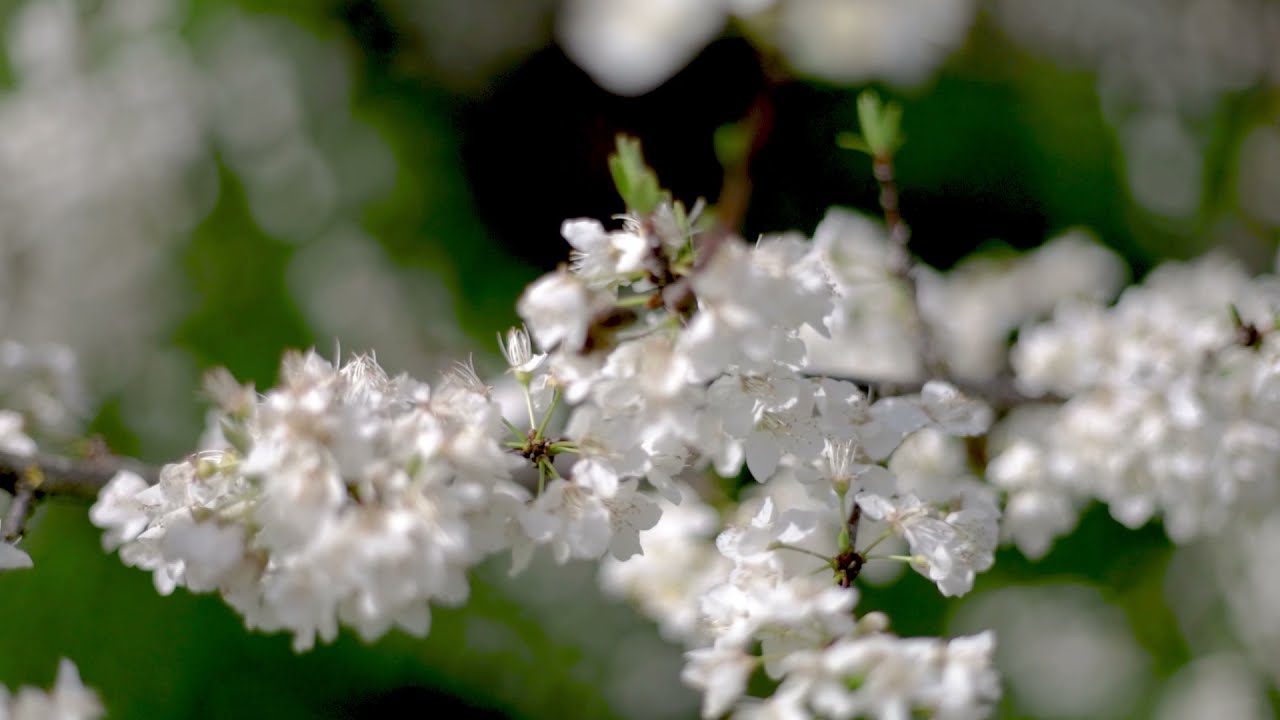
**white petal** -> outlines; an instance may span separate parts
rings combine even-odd
[[[25,552],[7,543],[0,542],[0,570],[25,569],[33,567],[32,561],[29,555]]]
[[[769,434],[756,432],[752,434],[745,443],[746,463],[753,477],[760,482],[764,482],[770,478],[776,470],[781,456],[778,444]]]
[[[934,380],[926,383],[921,392],[921,403],[924,410],[941,429],[950,434],[964,436],[972,436],[982,434],[990,427],[993,417],[992,409],[983,402],[969,398],[949,383]]]

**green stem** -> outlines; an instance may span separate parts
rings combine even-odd
[[[531,428],[535,427],[537,423],[533,406],[531,395],[527,383],[522,383],[522,387],[530,425]]]
[[[615,302],[615,307],[628,307],[645,306],[650,300],[651,294],[637,294],[617,299]]]
[[[821,559],[828,565],[832,564],[832,559],[825,556],[820,553],[801,547],[781,542],[774,541],[769,544],[769,549],[781,549],[790,550],[815,557]]]
[[[512,433],[517,440],[519,444],[518,446],[523,446],[527,440],[525,434],[521,433],[517,427],[511,422],[505,418],[501,419],[504,424]]]
[[[917,556],[909,555],[902,555],[891,554],[887,555],[864,555],[864,561],[881,560],[892,560],[905,562],[909,564],[913,564],[917,561]]]
[[[846,493],[842,492],[837,492],[840,508],[840,516],[842,523],[842,528],[838,539],[839,551],[842,553],[852,548],[856,541],[857,537],[851,537],[850,527],[847,518],[849,517],[846,511]]]
[[[537,426],[534,439],[537,440],[543,438],[545,429],[549,422],[552,415],[558,404],[560,397],[560,392],[557,388],[553,393],[551,401],[541,422]]]
[[[858,553],[865,558],[868,558],[868,553],[885,540],[889,538],[893,533],[892,528],[886,530],[869,545]]]

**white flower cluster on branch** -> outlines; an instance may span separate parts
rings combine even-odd
[[[1072,236],[1014,260],[965,264],[947,274],[903,263],[905,235],[835,209],[810,239],[792,234],[764,236],[750,246],[666,197],[624,142],[614,171],[631,211],[616,230],[586,218],[563,223],[572,262],[530,284],[516,305],[525,325],[498,339],[511,376],[494,382],[520,392],[514,405],[462,363],[433,385],[386,373],[371,355],[334,364],[309,351],[285,357],[278,386],[262,394],[217,371],[206,384],[219,409],[205,449],[161,470],[157,484],[124,470],[105,487],[89,515],[125,563],[151,571],[158,591],[219,592],[251,628],[290,632],[299,651],[333,639],[343,625],[372,640],[396,627],[420,635],[429,630],[431,606],[466,602],[469,570],[491,555],[510,551],[516,573],[543,547],[558,561],[603,559],[601,583],[654,617],[665,637],[688,648],[682,679],[702,692],[704,717],[984,717],[1000,698],[992,632],[951,639],[897,637],[882,612],[857,613],[859,579],[909,565],[948,598],[968,593],[1004,538],[1034,558],[1074,525],[1081,505],[1097,497],[1130,527],[1161,516],[1172,539],[1181,542],[1276,516],[1271,479],[1280,467],[1274,284],[1215,258],[1160,269],[1110,307],[1103,305],[1122,275],[1112,255]],[[960,389],[1012,383],[992,405]],[[21,451],[20,424],[5,440]],[[925,368],[943,376],[920,383]]]
[[[296,649],[309,649],[316,639],[333,640],[340,621],[375,639],[394,625],[421,635],[429,629],[429,601],[457,605],[468,597],[466,570],[517,533],[516,510],[523,507],[528,493],[511,479],[512,457],[499,445],[504,431],[496,405],[473,375],[459,371],[432,388],[406,377],[389,378],[371,357],[359,357],[338,368],[313,353],[288,355],[281,366],[281,385],[260,398],[222,373],[211,377],[210,388],[222,407],[221,430],[231,446],[199,453],[183,462],[164,467],[158,485],[150,486],[134,474],[122,473],[106,487],[90,517],[108,530],[103,542],[127,563],[153,571],[157,590],[166,594],[181,584],[196,592],[219,591],[256,629],[292,631]]]
[[[516,572],[544,545],[558,562],[611,556],[618,588],[629,588],[691,649],[685,678],[706,691],[707,716],[761,702],[742,697],[748,675],[760,665],[782,684],[776,704],[846,717],[915,708],[957,717],[979,716],[997,696],[988,637],[954,642],[900,639],[886,633],[883,616],[856,617],[854,584],[865,563],[907,563],[949,595],[963,594],[993,561],[999,513],[994,495],[963,472],[902,485],[890,468],[904,439],[919,431],[958,437],[982,434],[992,421],[991,409],[942,381],[928,382],[919,393],[874,399],[852,382],[808,376],[801,326],[825,334],[835,311],[832,272],[819,247],[793,236],[765,237],[752,247],[730,238],[698,256],[696,221],[677,204],[661,203],[613,231],[586,219],[564,223],[574,263],[531,284],[517,305],[530,331],[512,330],[500,343],[525,402],[516,415],[504,418],[494,393],[465,365],[431,387],[406,377],[390,378],[369,355],[336,366],[312,353],[288,355],[277,387],[260,396],[223,373],[210,376],[209,390],[219,403],[220,442],[162,471],[157,486],[124,472],[107,485],[90,515],[125,562],[152,571],[158,590],[218,591],[254,628],[290,631],[300,651],[350,625],[370,640],[394,627],[425,634],[431,603],[458,604],[467,599],[466,571],[492,553],[510,549]],[[723,478],[747,471],[761,484],[804,488],[788,506],[768,497],[753,516],[721,533],[716,546],[674,561],[676,567],[628,570],[624,561],[642,553],[640,535],[669,514],[678,527],[715,530],[715,516],[684,483],[713,468]],[[666,601],[634,578],[674,572],[676,585]],[[919,668],[909,679],[873,668],[883,661]],[[889,537],[901,538],[907,554],[872,553]],[[949,685],[971,683],[963,701]],[[522,465],[537,484],[517,482]],[[833,685],[847,688],[847,697],[832,697]]]
[[[919,394],[873,400],[851,382],[804,375],[806,351],[799,329],[825,334],[837,310],[826,248],[792,236],[763,237],[753,248],[729,240],[699,264],[691,259],[692,239],[676,219],[683,213],[664,204],[652,218],[632,218],[620,232],[566,222],[564,235],[576,247],[574,271],[559,271],[532,285],[520,302],[521,313],[548,356],[524,382],[561,389],[578,404],[568,424],[569,439],[582,454],[566,482],[589,488],[603,470],[612,482],[641,473],[664,495],[662,521],[644,535],[645,556],[605,565],[605,586],[634,598],[658,620],[666,635],[692,646],[683,678],[704,692],[704,716],[717,717],[729,710],[783,717],[881,715],[923,710],[945,717],[981,717],[1000,693],[991,665],[991,636],[954,641],[898,638],[886,633],[883,615],[855,616],[856,590],[850,587],[865,563],[882,559],[870,552],[889,535],[905,538],[910,554],[883,558],[908,562],[949,595],[963,594],[993,561],[999,513],[992,494],[960,471],[931,488],[904,488],[886,465],[906,436],[920,430],[963,436],[984,433],[993,418],[989,409],[943,382],[929,382]],[[707,540],[719,523],[691,490],[668,484],[686,454],[696,466],[710,462],[721,476],[735,476],[743,466],[766,487],[804,487],[785,508],[767,496],[756,512],[719,534],[714,551]],[[749,676],[761,666],[780,686],[770,701],[744,697]],[[874,520],[880,535],[857,545],[861,514]],[[905,676],[891,668],[895,662],[914,670]]]
[[[1159,517],[1172,541],[1179,543],[1217,534],[1233,524],[1263,516],[1280,502],[1275,480],[1280,467],[1280,347],[1272,329],[1280,303],[1280,286],[1272,276],[1250,278],[1240,266],[1216,256],[1159,268],[1141,285],[1129,288],[1112,308],[1086,302],[1059,305],[1050,323],[1025,328],[1010,356],[1020,385],[1030,394],[1052,393],[1071,399],[1060,406],[1026,406],[1003,421],[987,477],[1009,494],[1006,529],[1027,555],[1042,555],[1053,537],[1072,529],[1077,508],[1094,497],[1106,503],[1117,520],[1132,528]]]
[[[914,263],[891,166],[900,139],[898,110],[859,99],[863,135],[851,146],[871,154],[885,222],[833,208],[812,235],[768,234],[749,244],[729,233],[735,210],[712,219],[671,199],[625,141],[609,165],[629,210],[617,228],[589,218],[564,221],[570,261],[527,287],[516,305],[523,324],[498,340],[509,374],[490,385],[466,362],[432,383],[388,374],[371,354],[330,361],[310,351],[285,356],[276,387],[261,393],[218,371],[206,383],[218,410],[202,449],[157,471],[93,448],[63,456],[47,452],[81,433],[85,405],[70,351],[0,341],[0,486],[8,495],[0,521],[0,571],[33,567],[20,542],[37,503],[48,495],[97,496],[89,516],[124,563],[150,572],[158,592],[219,593],[251,629],[289,634],[298,652],[334,639],[344,626],[370,641],[395,629],[426,635],[433,607],[465,604],[472,568],[508,551],[516,574],[542,551],[559,563],[600,560],[602,587],[635,603],[686,656],[681,679],[701,693],[704,718],[978,718],[990,715],[1001,695],[992,631],[952,638],[896,636],[885,613],[859,610],[859,582],[912,569],[946,598],[968,594],[1005,541],[1035,560],[1074,528],[1085,505],[1098,500],[1131,529],[1158,520],[1196,579],[1217,577],[1216,601],[1256,665],[1280,675],[1280,587],[1271,568],[1280,543],[1280,282],[1217,256],[1161,267],[1117,297],[1125,272],[1116,255],[1072,232],[1028,253],[969,259],[946,273]],[[0,104],[0,127],[46,126],[50,108],[65,127],[145,65],[156,88],[138,107],[168,111],[160,146],[134,131],[154,197],[121,192],[132,164],[100,161],[69,193],[35,191],[61,184],[65,166],[28,153],[30,143],[0,143],[0,171],[29,168],[0,200],[19,220],[18,241],[39,229],[46,269],[85,264],[57,249],[99,228],[97,205],[154,217],[155,231],[127,236],[174,236],[203,210],[174,200],[172,179],[205,162],[203,137],[213,130],[268,196],[286,186],[263,174],[258,138],[231,101],[215,123],[192,88],[223,72],[242,77],[243,57],[271,45],[245,20],[212,54],[209,74],[182,52],[158,64],[131,42],[110,54],[127,73],[82,73],[78,54],[92,40],[68,5],[31,2],[19,14],[11,56],[20,90]],[[608,90],[643,94],[667,79],[731,24],[766,56],[767,86],[792,73],[838,81],[917,82],[962,42],[975,15],[972,0],[569,0],[557,28],[568,54]],[[100,717],[103,707],[64,659],[53,691],[0,689],[0,720]],[[250,207],[259,225],[304,238],[329,216],[259,202]],[[177,28],[162,11],[128,33],[166,39]],[[41,283],[27,283],[26,306],[65,310]],[[1021,27],[1030,15],[1005,2],[1004,24]],[[21,312],[9,311],[21,329],[50,312]],[[98,118],[133,118],[137,109],[120,105]],[[1173,93],[1191,97],[1222,84],[1219,80]],[[116,232],[137,223],[116,211]],[[323,177],[314,202],[330,205]]]
[[[261,395],[219,372],[207,384],[220,409],[209,448],[164,468],[155,486],[126,470],[105,487],[90,514],[124,562],[152,571],[158,591],[218,592],[256,629],[289,631],[299,651],[333,638],[344,624],[371,640],[396,627],[421,635],[429,629],[431,605],[465,602],[469,570],[489,555],[510,550],[515,573],[543,546],[559,561],[605,558],[604,587],[632,599],[688,650],[683,679],[704,693],[704,716],[809,717],[985,716],[999,696],[991,633],[952,640],[896,637],[881,613],[856,613],[858,577],[886,564],[909,565],[947,596],[964,595],[991,564],[1001,536],[1035,557],[1072,526],[1084,501],[1100,498],[1129,526],[1161,516],[1175,542],[1210,534],[1276,505],[1267,482],[1280,463],[1280,430],[1273,402],[1275,285],[1217,259],[1161,269],[1108,308],[1099,303],[1115,280],[1109,259],[1077,240],[1064,241],[1013,263],[946,274],[920,271],[910,286],[892,266],[892,243],[853,216],[834,211],[811,242],[793,234],[701,244],[698,214],[665,200],[613,230],[588,219],[564,223],[573,262],[531,284],[517,304],[526,325],[499,340],[523,400],[514,412],[465,364],[430,386],[405,376],[391,377],[368,355],[336,365],[311,352],[286,356],[277,387]],[[833,351],[876,335],[876,314],[919,301],[921,323],[942,328],[942,303],[974,315],[1020,294],[1033,298],[976,333],[943,332],[937,338],[973,379],[999,377],[991,349],[1010,329],[1056,307],[1051,323],[1023,325],[1009,362],[1024,403],[1000,417],[989,445],[982,441],[997,413],[945,380],[930,380],[909,394],[880,395],[844,378],[823,376],[809,347]],[[1105,270],[1100,278],[1060,278],[1050,287],[1044,258],[1057,256]],[[746,472],[757,482],[737,506],[724,496],[725,480]],[[919,371],[919,343],[881,346]],[[772,690],[747,692],[757,673]],[[5,442],[23,450],[19,423]]]

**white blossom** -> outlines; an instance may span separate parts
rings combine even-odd
[[[0,451],[22,456],[33,455],[37,449],[36,442],[23,431],[25,420],[21,414],[11,410],[0,410]]]
[[[146,529],[151,519],[147,508],[139,496],[149,486],[144,479],[132,471],[121,471],[103,488],[89,513],[90,519],[96,526],[106,529],[102,540],[104,549],[111,551],[123,544],[134,540]]]
[[[956,388],[948,383],[932,380],[925,384],[921,392],[919,405],[935,426],[949,434],[960,436],[973,436],[982,434],[990,427],[992,420],[992,410],[983,403],[966,397]]]
[[[624,95],[638,95],[651,91],[683,67],[722,30],[732,16],[752,29],[751,39],[782,55],[798,71],[836,82],[849,83],[878,79],[901,84],[917,84],[930,74],[965,37],[976,8],[970,1],[918,0],[897,4],[863,0],[661,0],[653,3],[636,0],[576,0],[565,4],[558,22],[558,35],[569,56],[606,89]]]
[[[572,271],[589,284],[596,287],[607,287],[615,285],[643,271],[649,254],[649,244],[645,237],[629,231],[607,232],[599,222],[591,219],[565,220],[561,227],[561,234],[573,248],[570,255]]]
[[[31,687],[22,687],[11,695],[4,687],[0,685],[0,717],[9,720],[92,720],[104,716],[104,709],[96,693],[82,684],[77,667],[71,661],[64,658],[60,662],[54,687],[47,692]]]
[[[577,276],[562,270],[537,280],[524,291],[517,304],[517,309],[540,347],[548,351],[561,347],[572,352],[583,349],[591,322],[597,312],[607,307],[604,296],[588,288]]]
[[[702,718],[715,718],[723,716],[745,692],[749,676],[759,664],[759,659],[735,647],[717,647],[693,649],[686,654],[687,661],[680,678],[688,685],[703,692]]]
[[[532,352],[530,337],[524,328],[512,328],[507,332],[505,341],[499,335],[499,345],[512,373],[528,375],[535,371],[545,358],[545,354]]]
[[[655,88],[678,70],[721,30],[728,17],[719,0],[692,3],[685,0],[575,0],[566,4],[561,16],[558,29],[567,53],[605,88],[623,95],[640,95]]]
[[[1000,686],[993,665],[994,638],[990,632],[946,641],[929,638],[899,638],[883,633],[841,639],[826,648],[794,653],[783,663],[784,680],[775,697],[808,711],[804,717],[850,718],[869,717],[889,719],[910,717],[913,712],[922,712],[938,718],[980,718],[988,716],[1000,694]]]
[[[1108,504],[1114,518],[1133,528],[1160,516],[1171,539],[1179,543],[1220,532],[1238,518],[1273,506],[1280,498],[1270,480],[1280,468],[1280,400],[1269,389],[1280,349],[1273,332],[1261,333],[1251,346],[1242,345],[1230,309],[1235,307],[1242,321],[1269,327],[1280,300],[1280,288],[1272,277],[1250,279],[1238,266],[1215,256],[1189,264],[1158,267],[1142,285],[1129,288],[1112,308],[1075,304],[1060,307],[1052,322],[1024,329],[1011,357],[1020,387],[1033,394],[1054,393],[1071,397],[1056,412],[1040,410],[1037,418],[1015,412],[1001,431],[1006,454],[992,457],[992,478],[1011,491],[1010,517],[1033,550],[1041,552],[1048,538],[1074,526],[1066,506],[1076,498],[1097,498]]]
[[[466,570],[490,552],[509,545],[508,527],[519,509],[501,499],[525,492],[509,480],[512,458],[497,445],[503,432],[498,411],[484,388],[456,373],[432,390],[406,378],[390,379],[369,356],[335,367],[313,354],[290,355],[283,363],[280,386],[264,395],[250,411],[237,407],[223,419],[249,443],[244,456],[233,450],[208,451],[163,468],[158,485],[149,487],[137,476],[122,472],[103,491],[90,517],[106,530],[104,546],[119,547],[123,562],[153,571],[157,589],[165,593],[182,584],[194,591],[217,591],[243,614],[249,627],[291,630],[298,649],[335,637],[339,623],[352,626],[369,640],[395,626],[420,635],[428,630],[430,601],[456,605],[468,596]],[[506,519],[491,516],[497,508],[506,508]]]
[[[660,501],[661,518],[653,527],[638,534],[643,553],[622,561],[606,557],[601,565],[601,584],[608,592],[632,598],[644,612],[656,620],[664,636],[673,641],[694,644],[699,640],[700,597],[708,590],[726,579],[733,563],[718,552],[711,539],[719,526],[719,518],[713,509],[699,501],[691,489],[677,487],[679,504],[666,500]]]
[[[31,568],[33,563],[29,555],[24,551],[9,543],[0,541],[0,571]],[[2,525],[0,525],[0,531],[2,531]]]
[[[912,566],[933,581],[945,596],[963,595],[972,589],[976,573],[989,569],[994,562],[994,552],[997,542],[997,526],[998,510],[987,501],[970,496],[968,506],[944,515],[923,503],[914,494],[892,499],[864,492],[855,499],[868,517],[884,521],[908,541],[913,557]]]

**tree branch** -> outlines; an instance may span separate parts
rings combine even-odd
[[[717,224],[701,237],[698,244],[695,268],[700,269],[708,264],[721,243],[733,236],[741,234],[746,217],[753,185],[752,176],[752,165],[767,143],[775,122],[777,89],[790,80],[781,60],[759,50],[757,56],[764,84],[754,96],[745,116],[739,122],[740,130],[745,134],[741,155],[733,158],[719,158],[725,167],[721,190],[715,208]]]
[[[896,276],[906,285],[909,295],[909,306],[913,321],[917,327],[917,349],[924,372],[931,377],[948,378],[947,366],[940,356],[932,330],[921,309],[921,301],[915,259],[909,247],[910,231],[900,212],[898,191],[892,153],[886,151],[872,156],[873,173],[879,188],[878,199],[889,234],[892,256],[891,266]]]
[[[717,215],[722,229],[729,234],[737,234],[741,232],[746,216],[753,184],[752,179],[752,164],[766,144],[774,123],[774,83],[771,79],[756,95],[741,123],[747,136],[743,155],[726,165],[722,187],[716,206]]]
[[[0,541],[12,543],[17,541],[24,533],[26,522],[33,511],[34,489],[30,483],[22,482],[17,489],[5,517],[3,525],[4,534],[0,536]]]
[[[1061,404],[1066,400],[1056,395],[1028,396],[1017,389],[1011,376],[999,376],[985,380],[966,380],[947,377],[943,379],[971,398],[980,399],[997,411],[1006,411],[1022,405],[1034,403]],[[888,381],[871,378],[843,376],[823,373],[819,376],[850,382],[872,392],[881,397],[893,396],[920,392],[927,381]]]
[[[26,456],[0,451],[0,489],[8,491],[18,497],[23,486],[32,486],[34,500],[46,496],[60,496],[91,500],[97,497],[98,492],[121,470],[128,470],[136,473],[152,484],[158,481],[159,472],[157,468],[131,458],[112,456],[79,459],[47,454]]]

